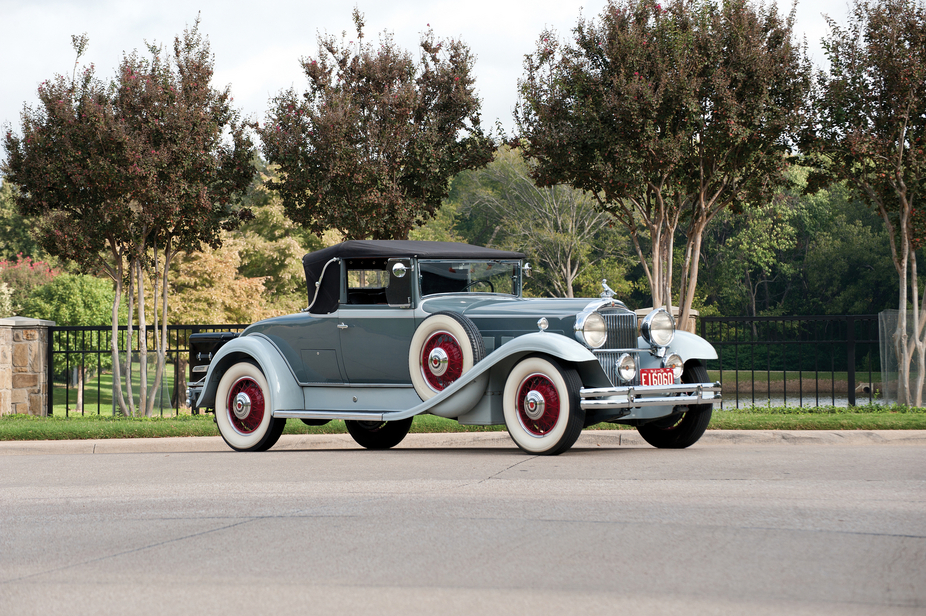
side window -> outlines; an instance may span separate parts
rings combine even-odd
[[[385,262],[381,260],[372,260],[368,261],[356,261],[348,262],[347,275],[347,304],[364,305],[387,304],[386,291],[389,284],[389,275],[385,268]]]

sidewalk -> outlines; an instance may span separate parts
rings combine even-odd
[[[694,447],[711,447],[737,445],[760,446],[817,445],[841,445],[845,446],[886,445],[926,446],[926,430],[836,431],[708,430]],[[220,437],[200,437],[37,441],[0,441],[0,455],[44,455],[67,454],[233,452]],[[517,448],[506,432],[469,433],[409,434],[397,448],[435,449],[440,448]],[[348,434],[331,435],[284,435],[271,451],[327,449],[361,449]],[[620,447],[651,448],[635,430],[586,430],[573,448]]]

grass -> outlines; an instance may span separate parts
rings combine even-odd
[[[840,407],[797,408],[793,407],[757,407],[714,411],[710,429],[772,430],[883,430],[926,429],[926,409],[893,405],[867,405],[848,408]],[[218,436],[212,414],[153,418],[125,418],[100,415],[44,418],[22,415],[0,416],[0,441],[171,437]],[[415,417],[411,431],[415,433],[471,432],[504,431],[504,426],[461,426],[457,421],[426,415]],[[343,421],[333,421],[321,427],[310,427],[297,420],[289,420],[284,434],[326,434],[347,433]],[[600,424],[589,429],[634,429],[627,426]]]
[[[66,387],[63,382],[56,381],[53,390],[53,416],[58,417],[88,415],[113,416],[113,375],[109,372],[104,372],[86,379],[84,385],[84,412],[76,411],[77,387]],[[175,415],[176,411],[171,408],[171,396],[174,379],[174,364],[168,363],[165,367],[159,392],[164,404],[163,415]],[[132,383],[135,400],[137,407],[140,382],[139,365],[136,361],[133,365]],[[148,388],[152,387],[155,374],[155,367],[152,363],[148,372]],[[159,406],[161,400],[155,399],[154,413],[160,416],[162,412]],[[123,394],[127,395],[123,376],[121,382]],[[180,393],[185,392],[185,385]],[[116,414],[120,413],[117,407]]]

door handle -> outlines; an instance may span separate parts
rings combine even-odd
[[[348,325],[344,323],[338,323],[337,326],[338,329],[347,329],[348,327]]]

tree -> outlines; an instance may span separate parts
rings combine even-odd
[[[8,285],[13,314],[21,311],[23,305],[28,299],[34,290],[52,281],[61,272],[44,261],[36,261],[19,253],[15,261],[4,259],[0,261],[0,282]]]
[[[268,167],[262,160],[256,159],[254,164],[259,171],[240,204],[254,214],[253,218],[243,223],[230,237],[240,241],[240,262],[236,270],[240,278],[261,278],[266,291],[263,297],[272,312],[288,313],[297,311],[306,306],[306,282],[301,260],[305,254],[325,247],[322,240],[287,218],[279,195],[267,187],[266,182],[272,178],[278,180],[278,170],[272,166]]]
[[[1,182],[0,187],[0,259],[8,260],[20,255],[38,259],[44,257],[43,252],[31,234],[32,221],[28,220],[20,214],[15,204],[16,200],[17,189],[9,182]]]
[[[596,248],[595,241],[610,225],[612,220],[609,214],[596,210],[592,195],[565,185],[538,187],[530,177],[528,165],[518,149],[505,148],[499,149],[493,162],[483,169],[470,172],[474,190],[468,191],[459,211],[462,216],[486,217],[494,220],[493,238],[486,244],[503,245],[522,250],[547,272],[551,295],[561,297],[574,297],[575,281],[593,260],[592,255]],[[608,254],[596,254],[597,258],[605,258]]]
[[[172,263],[173,270],[170,282],[170,293],[181,300],[184,307],[184,322],[191,324],[229,324],[248,323],[272,316],[272,311],[268,309],[266,282],[266,277],[243,277],[238,274],[245,243],[239,238],[225,237],[219,249],[180,254]],[[300,298],[303,307],[306,301],[305,287],[303,283]]]
[[[349,239],[405,239],[411,229],[433,217],[448,192],[448,180],[459,171],[487,164],[495,147],[479,126],[479,101],[474,92],[472,71],[473,59],[467,46],[460,40],[438,41],[430,30],[422,36],[420,60],[417,64],[409,53],[397,47],[390,35],[383,33],[378,46],[365,42],[363,14],[353,10],[357,41],[339,42],[334,36],[320,36],[318,57],[300,59],[310,85],[307,92],[284,91],[272,100],[266,123],[259,131],[267,161],[280,166],[280,179],[268,181],[269,186],[280,193],[287,216],[319,236],[328,229],[336,229]]]
[[[677,290],[681,327],[688,316],[698,279],[702,235],[713,218],[726,208],[737,208],[745,201],[759,202],[785,181],[783,172],[789,152],[788,135],[797,128],[809,80],[809,63],[792,36],[794,13],[782,20],[775,7],[753,7],[744,0],[728,0],[719,5],[709,0],[671,0],[664,6],[650,0],[618,0],[610,2],[597,20],[579,20],[570,42],[561,43],[553,31],[544,31],[533,54],[527,57],[515,116],[526,155],[537,161],[532,176],[542,185],[565,183],[594,194],[600,209],[609,212],[628,229],[650,286],[654,306],[672,305],[676,230],[684,230],[686,240]],[[645,241],[649,241],[649,255],[644,255]]]
[[[716,314],[764,316],[804,314],[872,314],[890,306],[896,293],[886,233],[880,220],[868,206],[861,202],[841,182],[811,194],[804,194],[809,168],[793,164],[787,171],[796,186],[777,191],[769,201],[757,204],[745,203],[741,215],[722,211],[705,234],[702,252],[703,266],[698,289]]]
[[[926,238],[926,213],[917,203],[926,188],[926,80],[926,6],[918,0],[885,0],[875,3],[859,0],[853,3],[847,26],[841,27],[829,18],[829,36],[822,42],[831,67],[818,75],[808,113],[809,120],[800,145],[818,167],[809,185],[810,191],[841,179],[878,212],[887,229],[894,266],[899,280],[899,327],[893,338],[900,366],[899,401],[921,405],[926,366],[926,295],[919,297],[916,251]],[[910,383],[910,365],[918,357],[919,374],[915,384]],[[908,305],[912,306],[912,332],[907,329]]]
[[[171,260],[178,251],[219,245],[221,228],[235,228],[241,219],[234,206],[236,196],[246,189],[254,173],[250,160],[254,148],[231,103],[230,89],[216,90],[211,87],[214,60],[198,30],[198,21],[174,41],[172,56],[150,44],[148,59],[133,53],[125,57],[114,81],[107,83],[97,79],[91,66],[78,74],[78,62],[71,77],[60,76],[39,86],[39,107],[23,109],[21,137],[7,129],[4,144],[8,155],[3,165],[4,175],[22,189],[16,200],[22,214],[42,217],[37,231],[43,248],[51,254],[77,263],[87,271],[106,273],[117,287],[111,313],[114,381],[119,381],[117,331],[123,284],[128,281],[129,314],[137,294],[140,354],[146,366],[145,271],[151,272],[160,306],[154,310],[154,326],[162,319],[154,390],[158,388],[166,361],[167,277]],[[139,408],[150,416],[155,398],[147,398],[147,369],[141,371]],[[127,372],[128,407],[119,387],[116,394],[124,414],[135,414],[130,376]],[[72,37],[78,61],[87,47],[86,36]]]
[[[50,320],[61,326],[82,326],[105,325],[111,318],[110,310],[114,300],[113,286],[111,281],[85,275],[75,275],[66,273],[57,276],[50,282],[34,290],[23,306],[23,315],[34,318]],[[68,359],[58,354],[54,367],[56,371],[63,372],[70,366],[75,377],[77,389],[76,410],[83,410],[83,386],[85,374],[84,359],[82,355],[72,356]],[[84,341],[86,350],[93,348],[93,337]],[[66,350],[60,343],[56,342],[56,351]],[[104,364],[106,368],[111,366]]]

